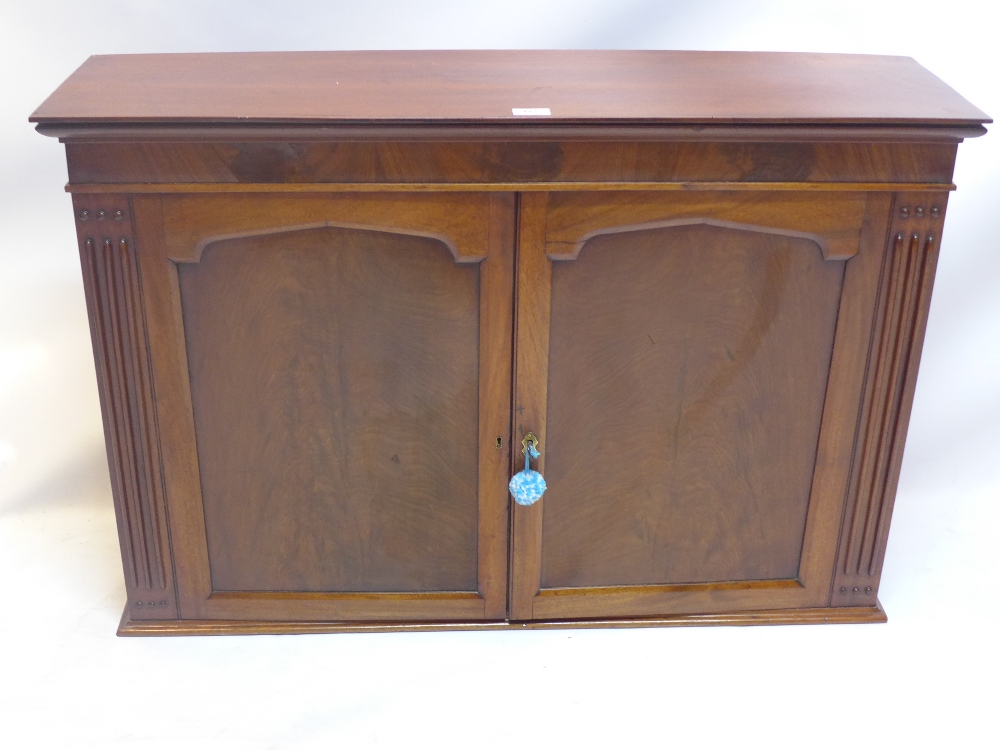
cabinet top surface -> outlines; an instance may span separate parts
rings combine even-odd
[[[750,125],[783,124],[902,125],[972,125],[991,121],[986,115],[909,57],[788,53],[644,51],[341,51],[337,52],[295,52],[110,55],[89,57],[29,118],[39,124],[128,123],[257,125],[319,123],[479,124],[512,125],[541,122]],[[514,109],[548,108],[550,115],[514,115]]]

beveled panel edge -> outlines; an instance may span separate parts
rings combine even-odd
[[[481,601],[485,598],[477,591],[415,591],[411,592],[389,591],[343,592],[299,591],[233,590],[214,590],[208,599],[253,600],[318,601],[355,601],[359,602],[404,601],[471,600]]]
[[[922,125],[755,124],[751,125],[728,125],[690,123],[665,125],[647,124],[622,125],[609,123],[480,125],[472,124],[395,124],[382,121],[344,124],[284,123],[247,125],[194,123],[170,125],[137,122],[101,123],[39,122],[35,129],[41,135],[58,138],[62,142],[154,141],[173,142],[242,140],[349,141],[537,141],[560,140],[673,141],[783,141],[790,142],[823,141],[854,142],[957,142],[987,134],[984,125],[950,123]]]
[[[955,183],[794,182],[680,181],[676,182],[509,182],[459,183],[437,182],[391,183],[108,183],[67,183],[64,188],[66,192],[76,194],[102,193],[155,194],[184,193],[286,193],[365,192],[536,192],[563,191],[723,191],[743,190],[752,191],[882,192],[955,191]]]
[[[552,261],[571,261],[576,259],[585,245],[596,236],[702,224],[740,231],[782,235],[812,241],[828,261],[848,260],[859,252],[860,229],[867,192],[839,192],[826,196],[822,202],[814,194],[774,191],[744,191],[735,189],[710,195],[694,191],[673,197],[669,212],[664,208],[665,204],[648,191],[630,191],[621,199],[634,205],[635,213],[599,210],[599,202],[611,200],[608,196],[623,192],[605,194],[593,190],[589,195],[569,192],[555,194],[560,204],[551,217],[546,231],[547,255]],[[593,209],[584,219],[566,218],[573,204],[587,205]],[[791,210],[788,201],[801,204],[797,210]]]
[[[267,193],[161,194],[167,256],[174,263],[198,263],[203,250],[210,244],[218,241],[324,228],[340,228],[421,237],[439,242],[455,263],[478,264],[486,257],[489,229],[486,224],[474,220],[476,210],[487,211],[492,194],[480,192],[466,195],[421,193],[412,195],[361,193],[309,193],[274,195]],[[240,201],[253,203],[253,216],[240,214]],[[184,212],[196,209],[197,219],[191,218]],[[406,210],[408,206],[422,206],[422,211]]]
[[[694,583],[658,584],[624,584],[605,586],[593,586],[540,588],[535,596],[542,597],[555,597],[589,595],[617,595],[621,594],[644,595],[653,595],[677,592],[738,591],[760,589],[802,589],[805,585],[797,578],[769,579],[701,582]]]
[[[825,260],[847,260],[857,254],[859,248],[855,247],[851,251],[845,252],[841,249],[835,251],[831,249],[830,243],[822,233],[815,233],[741,222],[735,222],[708,217],[686,217],[670,219],[647,221],[638,223],[598,228],[584,233],[566,253],[547,253],[550,260],[567,261],[576,260],[587,242],[599,236],[672,228],[696,226],[708,226],[739,231],[775,235],[812,241],[822,253]],[[548,245],[561,244],[550,240]]]
[[[126,608],[117,631],[118,636],[253,635],[404,632],[427,631],[490,631],[501,630],[635,628],[662,627],[838,624],[885,623],[888,618],[878,600],[874,606],[811,608],[776,610],[756,610],[710,614],[680,615],[652,618],[535,621],[531,622],[503,621],[468,622],[392,622],[378,623],[299,621],[273,622],[245,620],[170,620],[146,621],[130,620]]]
[[[261,228],[245,231],[238,231],[203,237],[199,239],[189,255],[170,259],[177,263],[199,263],[206,249],[214,243],[240,239],[254,239],[260,237],[280,235],[317,229],[347,229],[418,237],[435,240],[445,245],[455,263],[478,263],[485,259],[486,255],[464,255],[451,237],[445,234],[404,227],[399,227],[331,220],[326,220],[302,224],[277,226],[269,228]]]

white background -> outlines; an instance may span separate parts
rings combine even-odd
[[[0,708],[0,746],[14,748],[214,748],[687,746],[762,745],[773,747],[996,747],[1000,510],[1000,139],[995,133],[961,145],[916,397],[880,595],[891,620],[887,625],[146,639],[115,638],[124,595],[87,324],[62,146],[33,132],[26,120],[35,107],[91,53],[392,48],[652,48],[816,51],[897,54],[914,57],[982,109],[1000,116],[1000,69],[992,2],[793,2],[573,0],[300,2],[289,0],[3,1],[0,10]]]

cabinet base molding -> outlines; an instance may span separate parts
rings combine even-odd
[[[637,618],[517,622],[505,621],[483,622],[397,622],[369,623],[302,621],[273,622],[244,620],[132,620],[126,607],[117,632],[118,636],[248,635],[316,634],[350,632],[387,632],[477,630],[511,630],[577,628],[627,628],[650,627],[774,625],[884,623],[888,619],[880,603],[873,607],[841,607],[746,611],[708,614],[677,615],[652,618]]]

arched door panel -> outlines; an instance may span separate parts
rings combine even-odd
[[[522,205],[519,257],[519,299],[515,386],[515,439],[529,430],[539,436],[547,492],[536,505],[515,509],[512,619],[564,619],[826,606],[839,521],[856,418],[835,405],[858,400],[865,359],[846,342],[867,339],[883,245],[865,218],[866,197],[850,194],[834,196],[829,204],[796,194],[677,196],[652,193],[526,195]]]
[[[182,617],[196,619],[409,620],[502,619],[506,613],[507,509],[513,234],[513,197],[509,195],[345,196],[171,196],[136,199],[143,246],[139,248],[174,552]]]

